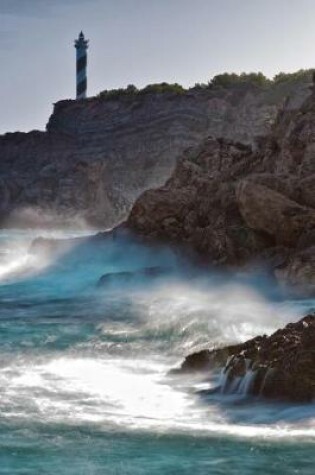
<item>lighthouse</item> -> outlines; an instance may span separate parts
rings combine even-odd
[[[76,99],[85,99],[87,91],[87,58],[88,40],[86,40],[82,31],[81,31],[77,40],[75,40],[76,56]]]

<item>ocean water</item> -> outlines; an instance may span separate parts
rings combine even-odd
[[[278,292],[273,283],[260,276],[204,274],[200,275],[166,248],[148,248],[125,237],[114,241],[97,239],[72,240],[78,233],[3,230],[0,234],[0,474],[109,474],[254,474],[313,474],[315,465],[315,405],[276,404],[249,398],[243,394],[236,396],[225,394],[205,396],[202,390],[217,386],[219,375],[214,373],[206,376],[171,376],[168,370],[179,365],[185,355],[200,348],[245,340],[258,334],[269,333],[290,321],[294,321],[315,306],[313,300],[293,300]],[[65,250],[57,254],[41,248],[30,251],[30,243],[38,235],[69,240]],[[114,276],[106,288],[97,287],[97,282],[104,273],[134,272],[135,278],[131,282]],[[166,266],[168,274],[151,280],[144,278],[138,270],[154,266]]]

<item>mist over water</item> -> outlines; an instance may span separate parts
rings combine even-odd
[[[86,232],[1,231],[0,240],[0,449],[1,473],[149,473],[252,473],[253,467],[260,473],[279,473],[280,460],[285,473],[311,473],[313,454],[315,435],[315,406],[275,404],[228,395],[202,397],[200,390],[216,386],[219,375],[199,376],[169,376],[169,370],[178,365],[187,354],[199,349],[242,341],[260,334],[272,332],[290,321],[295,321],[315,305],[313,300],[293,300],[278,292],[273,282],[260,275],[231,275],[197,271],[165,247],[150,248],[127,237],[114,239],[88,238]],[[63,240],[58,250],[44,245],[31,247],[36,235]],[[144,275],[143,269],[167,269],[154,277]],[[111,274],[107,284],[99,287],[98,282],[103,274]],[[268,460],[269,472],[264,471]]]

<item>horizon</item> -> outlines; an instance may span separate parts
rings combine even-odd
[[[31,0],[26,4],[20,0],[0,0],[1,36],[0,51],[2,66],[6,74],[3,79],[0,119],[0,133],[20,131],[44,130],[54,103],[62,100],[75,98],[75,56],[74,41],[81,29],[90,43],[88,54],[88,97],[92,97],[104,90],[124,88],[130,83],[141,89],[148,84],[165,82],[182,84],[185,88],[192,87],[196,83],[206,83],[216,75],[223,73],[260,72],[271,78],[280,72],[294,72],[301,69],[311,69],[315,64],[312,46],[315,42],[315,31],[311,20],[315,17],[315,5],[309,0],[301,0],[297,6],[287,5],[286,0],[278,0],[277,6],[270,0],[266,0],[262,6],[258,0],[246,0],[240,5],[232,0],[196,0],[193,4],[188,0],[162,0],[158,2],[141,0],[56,0],[53,5],[47,0]]]

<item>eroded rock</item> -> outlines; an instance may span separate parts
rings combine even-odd
[[[308,231],[315,230],[315,209],[305,207],[300,205],[296,202],[291,200],[282,194],[252,181],[244,179],[237,184],[236,191],[236,197],[241,214],[244,220],[249,227],[257,231],[261,231],[273,237],[276,244],[291,247],[295,247],[299,238]]]
[[[315,94],[313,94],[298,112],[284,112],[280,114],[271,134],[260,141],[254,151],[250,146],[224,139],[209,137],[199,146],[188,150],[181,157],[170,179],[160,188],[147,191],[135,202],[128,219],[128,226],[137,233],[148,237],[182,244],[198,253],[202,261],[211,265],[268,267],[275,277],[290,291],[300,294],[303,287],[308,295],[314,295],[314,281],[315,269],[313,255],[315,243],[314,175],[315,171]]]
[[[113,98],[106,100],[96,97],[83,101],[66,100],[56,103],[45,132],[16,133],[0,136],[0,220],[7,225],[14,225],[63,226],[93,225],[97,227],[111,227],[126,218],[131,207],[139,195],[146,189],[162,185],[172,172],[178,157],[189,147],[198,145],[209,135],[237,140],[246,143],[253,143],[256,135],[266,135],[275,121],[278,111],[284,107],[294,111],[309,93],[310,77],[289,85],[275,85],[268,88],[252,87],[191,90],[182,94],[160,93]],[[12,219],[8,222],[7,218],[13,213]],[[287,94],[291,99],[285,102]]]
[[[212,350],[206,350],[187,356],[178,372],[205,371],[210,371],[214,369],[223,368],[223,377],[221,383],[225,387],[220,387],[221,392],[238,392],[242,384],[248,395],[298,402],[312,402],[315,397],[315,314],[309,314],[298,322],[289,324],[284,328],[277,331],[269,337],[265,336],[257,337],[242,344],[230,346],[224,348]],[[247,384],[244,384],[244,378],[247,378]]]

